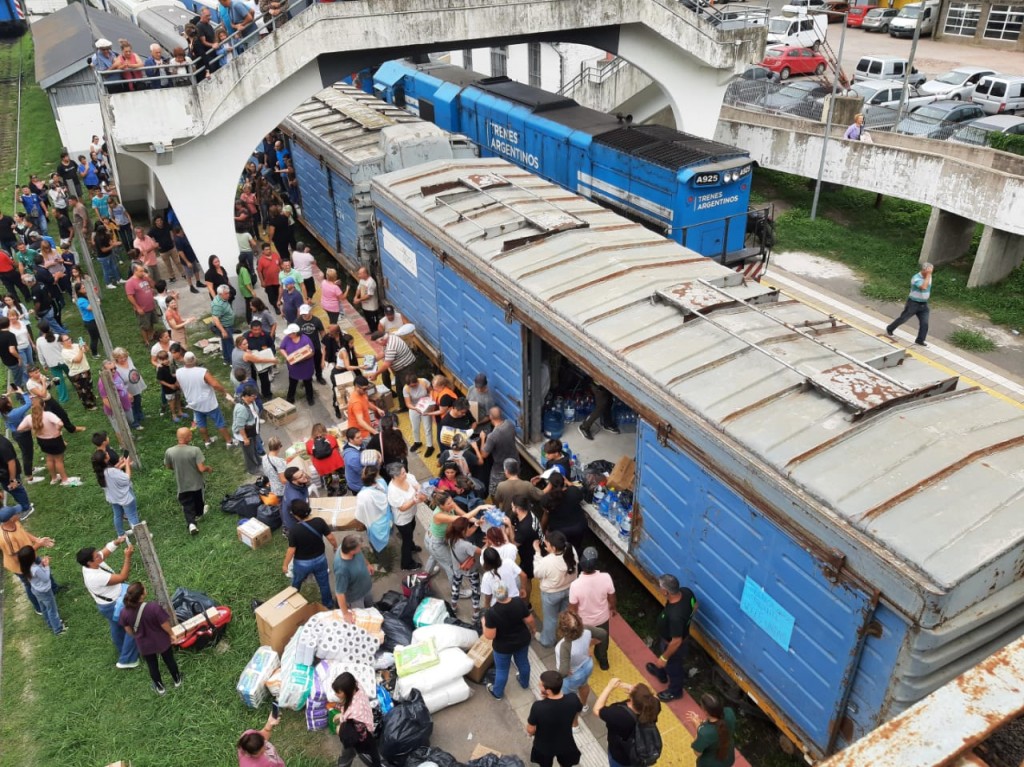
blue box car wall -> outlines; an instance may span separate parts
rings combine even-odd
[[[805,738],[824,752],[828,749],[860,661],[865,626],[872,618],[876,601],[871,594],[847,582],[832,583],[825,577],[826,565],[682,451],[659,444],[655,429],[642,422],[638,436],[638,502],[644,522],[632,553],[650,573],[675,573],[684,584],[695,584],[699,603],[697,622],[709,640],[781,710]],[[757,583],[794,623],[787,650],[739,607],[747,578]],[[882,662],[893,661],[903,635],[891,630],[871,651]],[[876,694],[865,689],[861,698],[875,706],[882,705]],[[883,679],[891,675],[892,666],[881,674]]]
[[[359,239],[356,218],[357,212],[352,201],[354,197],[353,188],[350,180],[345,178],[335,170],[331,169],[331,179],[333,186],[334,197],[333,202],[338,231],[339,254],[345,259],[346,265],[353,271],[360,266]]]
[[[329,195],[328,175],[329,171],[319,160],[296,141],[292,141],[290,147],[292,154],[294,170],[303,194],[302,218],[307,227],[317,235],[321,241],[336,249],[338,242],[336,216],[333,202]]]
[[[444,366],[453,372],[464,384],[469,385],[478,373],[486,372],[497,403],[507,417],[519,426],[523,400],[523,363],[522,326],[517,322],[505,323],[504,311],[452,270],[441,265],[431,251],[387,216],[378,211],[378,248],[386,284],[385,295],[417,329],[417,334],[435,350],[444,355]],[[394,237],[414,254],[417,274],[413,275],[388,249],[389,237]]]

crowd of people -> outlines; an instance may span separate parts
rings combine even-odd
[[[47,480],[62,487],[82,484],[66,472],[63,455],[85,430],[65,410],[72,388],[85,412],[103,408],[117,433],[119,423],[141,431],[148,417],[142,395],[151,384],[159,389],[160,414],[177,424],[175,443],[164,452],[188,535],[196,535],[207,510],[206,481],[213,470],[203,453],[221,439],[278,500],[287,546],[281,567],[297,589],[312,576],[324,605],[352,619],[352,609],[373,605],[374,560],[397,537],[401,570],[445,579],[452,608],[469,598],[472,620],[493,644],[496,674],[487,691],[501,700],[514,665],[518,684],[529,687],[531,643],[554,648],[555,668],[544,672],[526,730],[533,739],[532,761],[542,765],[579,763],[573,730],[591,702],[590,678],[595,665],[609,671],[609,635],[617,606],[612,578],[600,570],[598,551],[587,545],[583,490],[573,483],[571,460],[557,439],[544,444],[544,472],[531,480],[521,478],[514,424],[505,417],[482,371],[463,395],[445,374],[429,374],[406,339],[412,327],[396,308],[381,301],[374,276],[361,267],[353,290],[346,290],[335,268],[321,273],[309,248],[294,238],[296,206],[290,157],[280,138],[270,135],[255,152],[240,181],[235,217],[240,253],[234,276],[212,255],[204,271],[171,209],[143,227],[124,210],[106,173],[102,140],[76,166],[65,153],[46,185],[34,176],[22,195],[23,213],[0,217],[0,279],[7,289],[0,311],[0,356],[12,382],[0,406],[14,442],[0,435],[0,477],[13,503],[0,510],[0,540],[5,568],[21,581],[31,605],[55,635],[66,634],[55,595],[60,591],[45,553],[54,540],[31,534],[22,523],[34,510],[25,485]],[[91,466],[112,512],[114,539],[101,548],[83,547],[76,553],[86,587],[108,626],[121,670],[147,663],[154,692],[166,694],[161,658],[175,688],[184,682],[174,657],[170,617],[130,575],[134,548],[127,537],[140,518],[131,457],[113,447],[106,431],[92,434]],[[630,742],[635,724],[656,725],[661,705],[683,696],[685,648],[697,599],[674,576],[659,579],[666,605],[658,621],[657,659],[647,668],[665,690],[611,680],[592,705],[607,726],[610,767],[634,765]],[[318,387],[344,379],[352,384],[343,402],[331,384],[334,415],[348,419],[343,433],[315,422],[305,445],[312,470],[287,465],[278,436],[263,437],[263,410],[279,368],[287,379],[284,397],[293,403],[301,385],[307,406],[316,403]],[[122,346],[101,358],[96,317],[101,286],[123,290],[151,359],[142,371]],[[357,751],[373,755],[373,720],[357,682],[343,674],[333,684],[342,704],[342,763],[349,764]],[[712,696],[701,700],[705,712],[694,745],[702,767],[732,764],[734,716]],[[310,493],[356,495],[356,515],[367,533],[337,536],[310,511]],[[210,353],[191,343],[175,283],[209,299],[210,326],[218,338]],[[239,765],[283,765],[269,740],[273,716],[261,731],[249,730],[238,741]],[[364,317],[375,352],[360,359],[353,335],[338,324],[347,304]],[[80,269],[74,234],[83,235],[103,276],[97,285]],[[62,313],[72,300],[89,340],[72,338]],[[413,476],[408,459],[421,450],[425,465],[437,476]],[[429,507],[422,549],[417,543],[417,510]],[[117,571],[107,561],[125,543],[122,565]],[[399,417],[408,418],[413,442],[404,438]],[[614,691],[624,690],[628,700],[608,705]],[[206,360],[232,378],[227,388]],[[235,296],[244,304],[245,324],[236,316]],[[46,466],[36,469],[34,451],[38,445]],[[57,240],[47,233],[52,219],[61,231]],[[531,606],[536,581],[541,615]],[[91,196],[90,210],[82,204],[83,186]]]

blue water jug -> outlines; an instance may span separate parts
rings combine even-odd
[[[542,416],[542,429],[545,436],[551,439],[560,439],[564,431],[564,426],[565,422],[563,413],[557,409],[549,409],[544,412]]]

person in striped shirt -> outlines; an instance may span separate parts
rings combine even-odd
[[[383,343],[383,349],[375,355],[378,361],[377,371],[370,377],[375,379],[387,372],[389,383],[392,378],[396,382],[402,380],[402,371],[411,370],[416,360],[415,354],[409,346],[402,338],[387,330],[379,330],[370,336],[371,340]],[[396,392],[396,399],[399,403],[400,410],[407,410],[404,400],[400,392]]]

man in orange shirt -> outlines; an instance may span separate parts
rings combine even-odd
[[[280,281],[281,259],[272,249],[270,243],[263,243],[256,267],[259,279],[265,290],[268,300],[268,304],[278,315],[282,314],[277,302],[280,296]]]
[[[368,393],[374,389],[373,385],[365,377],[360,375],[354,378],[354,386],[349,396],[347,411],[349,427],[359,428],[359,438],[360,444],[379,432],[373,423],[371,413],[375,413],[378,418],[385,414],[383,410],[369,401]]]

